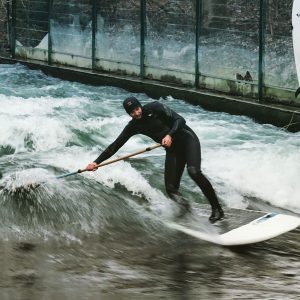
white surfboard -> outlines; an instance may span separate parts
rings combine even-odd
[[[300,92],[300,0],[294,0],[293,5],[292,12],[292,16],[293,36],[293,41],[294,55],[296,68],[299,87],[295,94],[296,98]]]
[[[172,222],[167,222],[165,223],[169,228],[177,230],[187,234],[205,241],[224,246],[235,246],[251,244],[260,242],[265,241],[278,236],[289,231],[296,229],[300,224],[300,218],[294,216],[283,214],[272,213],[268,213],[246,224],[233,229],[227,232],[220,234],[213,235],[205,232],[198,231],[176,223]]]

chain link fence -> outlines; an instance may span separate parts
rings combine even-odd
[[[0,30],[1,52],[6,52],[8,39],[11,56],[15,58],[36,60],[59,65],[70,66],[117,74],[129,75],[187,86],[214,90],[236,95],[241,95],[262,100],[269,99],[295,101],[294,94],[298,84],[293,52],[292,33],[292,0],[143,0],[72,0],[68,1],[54,0],[11,0],[9,14],[10,31],[7,31],[7,2],[0,0],[1,10]]]
[[[8,12],[10,8],[10,2],[5,0],[0,0],[0,53],[4,54],[5,55],[9,55],[10,49],[9,34],[8,30],[9,28],[8,24],[9,14]]]

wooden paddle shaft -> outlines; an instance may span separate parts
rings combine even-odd
[[[118,161],[124,160],[137,155],[141,154],[145,152],[150,151],[154,149],[163,146],[160,144],[156,144],[152,146],[151,146],[133,153],[117,158],[106,162],[104,162],[95,166],[95,169],[97,169],[104,166],[114,163]],[[81,173],[87,171],[86,169],[82,169],[84,170],[79,170],[78,173]]]

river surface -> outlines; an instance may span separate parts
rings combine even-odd
[[[159,149],[102,168],[95,172],[88,172],[60,179],[54,177],[83,168],[97,157],[117,136],[129,120],[122,107],[122,100],[131,94],[122,89],[106,86],[90,86],[49,77],[38,71],[32,71],[21,65],[0,65],[0,185],[2,189],[0,193],[0,299],[222,299],[300,299],[300,244],[299,229],[265,242],[249,246],[230,248],[216,246],[167,228],[163,220],[174,220],[178,214],[178,206],[166,197],[163,184],[164,150]],[[246,117],[205,111],[201,107],[188,104],[178,99],[168,97],[159,100],[181,114],[201,139],[202,151],[202,170],[211,180],[225,208],[249,208],[266,211],[273,210],[300,215],[300,135],[266,124],[258,124]],[[182,179],[181,190],[184,196],[192,205],[192,217],[199,216],[199,229],[208,228],[207,215],[198,214],[207,207],[207,201],[185,172]],[[155,144],[149,138],[135,135],[116,155],[125,155]],[[154,100],[143,94],[135,94],[144,104]],[[25,190],[29,183],[43,183],[38,188]]]

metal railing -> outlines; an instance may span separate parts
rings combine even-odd
[[[294,101],[294,91],[298,86],[297,75],[295,70],[291,38],[291,28],[292,0],[226,1],[222,2],[215,0],[180,0],[166,1],[144,0],[119,1],[97,0],[65,1],[53,0],[12,0],[7,2],[8,8],[9,40],[12,57],[46,61],[49,64],[57,64],[140,77],[200,88],[210,89],[232,94],[248,96],[263,101],[269,98]],[[269,16],[280,15],[280,22]],[[278,33],[276,30],[280,25],[284,24]]]

